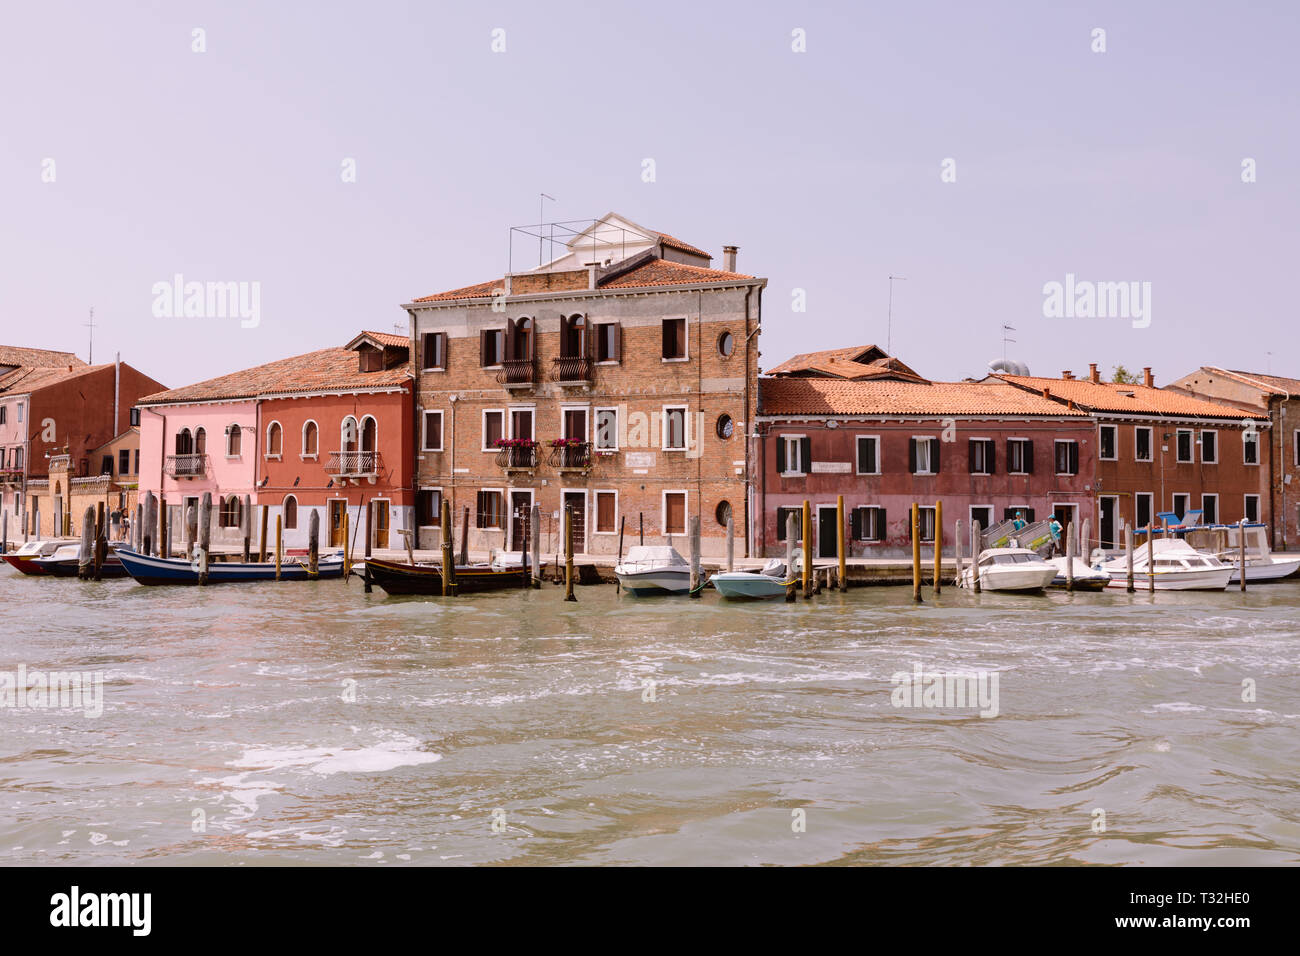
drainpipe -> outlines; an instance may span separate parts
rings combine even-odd
[[[119,432],[119,412],[120,390],[120,373],[121,369],[120,354],[120,350],[115,357],[115,367],[113,417],[112,433],[109,440],[116,437]]]

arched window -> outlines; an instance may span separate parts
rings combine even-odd
[[[242,524],[242,504],[238,496],[232,494],[222,502],[219,518],[219,526],[225,528],[239,528]]]
[[[266,454],[267,458],[279,458],[282,453],[282,429],[279,421],[272,421],[268,427],[267,433]]]
[[[176,434],[175,441],[175,455],[188,455],[193,453],[193,438],[189,428],[183,428]]]
[[[202,427],[198,427],[194,434],[194,454],[206,454],[206,430]]]
[[[309,420],[303,425],[302,440],[302,457],[314,457],[318,455],[318,427],[315,421]]]
[[[282,507],[284,526],[286,530],[296,529],[297,525],[297,504],[296,497],[292,495],[287,495],[284,500]]]
[[[508,358],[518,361],[527,361],[533,357],[534,341],[534,324],[532,318],[519,318],[514,324],[510,345],[511,354]]]
[[[561,357],[566,358],[586,357],[588,350],[588,323],[584,315],[576,314],[562,320]]]
[[[347,416],[343,421],[341,427],[341,450],[346,453],[354,452],[358,450],[358,441],[359,437],[356,419],[351,416]]]
[[[237,457],[241,455],[242,447],[242,428],[237,424],[232,424],[227,426],[226,431],[226,451],[227,457]]]
[[[371,416],[366,416],[362,419],[361,428],[361,445],[360,450],[363,452],[372,452],[376,451],[377,432],[377,424],[375,419]]]

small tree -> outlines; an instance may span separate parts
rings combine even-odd
[[[1126,367],[1121,364],[1114,367],[1113,372],[1112,382],[1119,384],[1139,384],[1139,377],[1128,371]]]

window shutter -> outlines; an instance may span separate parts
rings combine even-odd
[[[778,436],[777,443],[777,468],[778,474],[784,474],[786,470],[786,440]],[[784,535],[784,530],[782,530],[782,540]]]
[[[862,521],[865,509],[859,508],[854,508],[851,513],[851,537],[855,540],[859,540],[863,539]]]
[[[977,441],[973,439],[968,440],[968,469],[971,474],[976,474],[976,447]]]
[[[444,369],[448,368],[448,354],[447,350],[448,346],[447,334],[443,332],[436,333],[437,339],[438,367]]]
[[[480,366],[485,368],[488,364],[487,357],[488,346],[487,346],[489,330],[480,330]]]
[[[662,324],[662,356],[665,358],[671,357],[672,353],[673,329],[674,323],[665,319]]]
[[[986,469],[989,474],[996,474],[996,443],[991,439],[986,442]]]
[[[937,475],[940,471],[940,441],[936,438],[929,439],[931,447],[931,471]]]
[[[613,328],[613,360],[621,363],[622,353],[622,335],[621,324],[615,324]]]
[[[909,472],[916,475],[917,469],[917,440],[914,438],[909,438]]]
[[[805,437],[800,440],[800,465],[802,473],[811,473],[811,438]]]
[[[1070,470],[1071,474],[1077,474],[1079,469],[1078,462],[1078,444],[1073,442],[1070,446]]]
[[[877,519],[877,533],[876,540],[885,540],[886,536],[886,509],[883,507],[876,507]]]
[[[1029,474],[1033,474],[1034,470],[1034,444],[1032,440],[1028,440],[1023,443],[1024,448],[1025,466],[1024,470]]]

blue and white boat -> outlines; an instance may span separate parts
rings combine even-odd
[[[760,571],[741,571],[716,573],[709,579],[720,595],[730,599],[764,599],[784,596],[793,581],[789,579],[784,561],[778,558],[772,560]]]
[[[198,561],[145,555],[120,547],[116,553],[127,573],[139,583],[146,585],[198,585],[200,569]],[[229,562],[213,561],[208,564],[208,584],[232,583],[276,580],[275,562]],[[280,581],[304,581],[341,578],[343,574],[343,558],[341,553],[320,555],[317,570],[314,574],[303,557],[287,557],[282,559]]]

